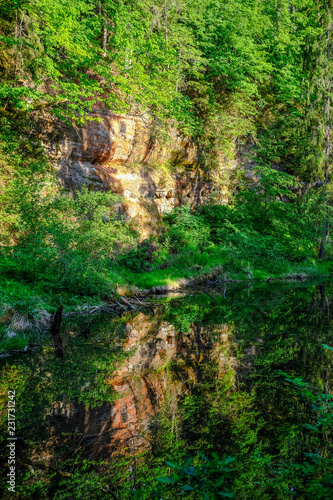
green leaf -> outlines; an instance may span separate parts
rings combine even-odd
[[[174,477],[170,477],[166,476],[167,477],[163,477],[157,478],[157,482],[158,481],[165,484],[169,484],[177,482],[177,481]]]

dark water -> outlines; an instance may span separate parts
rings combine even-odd
[[[332,445],[332,432],[318,433],[313,437],[307,426],[314,422],[313,404],[280,372],[305,380],[313,394],[332,394],[332,352],[322,345],[333,346],[333,283],[298,284],[233,285],[221,290],[211,290],[159,299],[138,311],[118,317],[103,317],[83,316],[66,320],[63,325],[64,359],[54,359],[52,346],[44,346],[37,354],[1,361],[7,387],[16,387],[17,401],[17,434],[25,440],[18,444],[19,483],[32,485],[34,480],[23,481],[24,474],[32,468],[48,479],[55,470],[58,478],[52,489],[54,497],[60,482],[61,462],[80,456],[80,460],[102,460],[110,467],[116,498],[131,498],[129,491],[166,472],[161,464],[170,457],[181,463],[185,456],[195,456],[199,452],[237,457],[238,470],[234,480],[237,498],[306,498],[310,495],[296,490],[289,494],[266,488],[261,493],[252,483],[258,479],[258,472],[252,471],[253,457],[259,455],[300,464],[305,453],[317,453],[329,458]],[[245,481],[252,482],[247,492],[241,485]],[[183,493],[183,498],[204,498],[197,496]],[[38,498],[39,493],[29,493],[26,486],[26,495]],[[322,495],[312,498],[331,498]]]

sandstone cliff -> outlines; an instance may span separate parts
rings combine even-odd
[[[178,204],[189,203],[193,206],[205,202],[215,191],[219,196],[219,202],[228,203],[228,191],[226,178],[240,163],[239,158],[229,162],[220,157],[218,168],[213,172],[201,167],[199,150],[195,144],[172,129],[163,137],[157,137],[153,122],[147,116],[116,115],[109,110],[98,107],[93,112],[92,121],[88,121],[82,126],[74,125],[70,126],[49,120],[44,124],[42,137],[51,160],[57,171],[60,182],[67,190],[79,189],[84,183],[90,189],[111,190],[122,195],[124,200],[118,208],[126,217],[139,219],[143,237],[154,232],[153,226],[158,229],[159,216],[169,211]]]

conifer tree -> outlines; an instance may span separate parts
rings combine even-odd
[[[312,178],[320,178],[327,184],[331,178],[332,150],[332,128],[333,94],[333,63],[332,52],[333,4],[332,0],[326,0],[323,4],[318,20],[320,28],[320,33],[312,48],[312,69],[308,83],[308,107],[305,122],[307,133],[308,147],[304,157],[306,170]],[[326,242],[328,221],[325,215],[322,230],[322,238],[318,257],[322,260],[325,256],[325,246]]]
[[[319,177],[328,181],[331,173],[330,169],[332,149],[331,144],[331,139],[332,125],[331,121],[333,97],[333,84],[332,31],[332,0],[327,0],[325,8],[322,9],[321,17],[318,20],[321,27],[320,34],[312,49],[312,64],[313,68],[308,83],[308,108],[305,122],[309,141],[309,147],[305,158],[307,167],[311,170],[313,176]]]

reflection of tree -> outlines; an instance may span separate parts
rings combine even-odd
[[[228,454],[238,457],[236,462],[241,464],[237,474],[246,475],[253,465],[251,461],[255,450],[285,460],[300,461],[304,452],[313,452],[313,441],[304,430],[304,422],[312,422],[314,411],[310,401],[300,395],[294,385],[287,383],[278,370],[308,380],[311,391],[329,394],[332,390],[330,379],[331,359],[322,347],[322,343],[333,344],[333,332],[329,314],[332,292],[331,284],[307,286],[271,285],[250,288],[232,285],[225,296],[216,294],[213,301],[207,294],[199,294],[165,302],[152,316],[142,312],[119,319],[105,318],[98,322],[67,323],[62,334],[64,345],[64,359],[54,359],[53,348],[44,348],[37,356],[22,358],[17,367],[18,400],[25,403],[19,410],[19,432],[36,446],[39,442],[48,447],[47,452],[52,455],[62,445],[72,443],[66,456],[78,451],[91,458],[118,456],[110,470],[117,483],[121,498],[127,498],[120,484],[130,471],[131,482],[136,485],[161,474],[165,458],[175,457],[179,460],[198,451],[216,451],[219,455]],[[317,434],[316,448],[326,455],[330,454],[331,435]],[[97,424],[105,413],[103,426],[97,431]],[[118,393],[116,397],[106,379],[113,385]],[[26,452],[26,464],[31,459]],[[40,447],[36,454],[43,455]]]
[[[17,401],[16,422],[17,432],[30,446],[26,445],[25,454],[19,465],[20,478],[34,455],[40,455],[40,463],[43,469],[43,455],[52,455],[54,459],[57,448],[64,450],[64,445],[71,443],[75,437],[75,420],[80,412],[89,414],[86,409],[113,402],[114,394],[106,379],[115,368],[117,364],[127,356],[121,345],[124,328],[119,330],[119,322],[108,323],[107,329],[97,317],[90,325],[90,333],[88,341],[83,338],[80,332],[84,325],[72,323],[64,326],[62,334],[64,346],[64,358],[55,357],[53,347],[44,347],[35,355],[23,356],[12,365],[11,359],[2,365],[2,387],[6,390],[14,385]]]
[[[244,442],[249,441],[248,450],[254,450],[259,442],[266,452],[286,458],[301,459],[304,451],[313,452],[313,442],[307,440],[303,424],[313,419],[313,409],[310,401],[300,397],[294,387],[287,384],[277,371],[281,370],[308,380],[315,391],[331,392],[329,385],[330,360],[322,348],[323,342],[333,343],[333,334],[328,315],[332,285],[285,287],[271,285],[250,291],[238,286],[229,288],[227,301],[222,297],[217,297],[216,302],[210,301],[207,296],[189,297],[183,307],[175,302],[168,312],[168,320],[183,326],[193,321],[198,332],[198,323],[206,328],[212,323],[229,324],[232,328],[232,342],[228,344],[229,357],[236,353],[238,360],[236,369],[237,393],[232,385],[226,391],[223,376],[215,363],[206,361],[197,384],[191,388],[191,394],[183,398],[182,408],[185,413],[182,418],[183,439],[195,450],[212,449],[220,452],[237,453],[242,452],[241,435]],[[318,446],[326,454],[331,444],[318,440]],[[184,370],[175,365],[174,372],[184,377]],[[239,419],[249,431],[244,433],[237,425]],[[222,409],[229,405],[229,415]],[[212,335],[213,347],[216,342]]]

